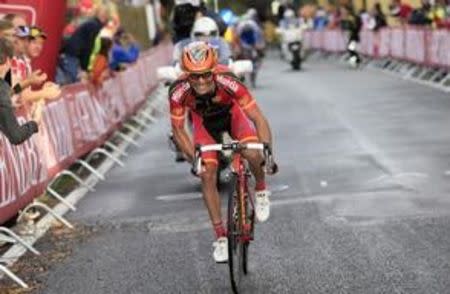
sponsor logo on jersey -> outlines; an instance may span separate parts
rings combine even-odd
[[[177,87],[177,88],[174,92],[171,97],[172,100],[178,103],[180,103],[181,99],[184,95],[190,88],[190,84],[187,82],[185,82],[183,83]]]
[[[228,77],[221,75],[217,75],[216,80],[220,83],[226,87],[227,87],[233,91],[235,93],[237,92],[239,87],[238,83],[234,80]]]

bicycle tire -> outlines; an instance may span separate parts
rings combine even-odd
[[[244,247],[243,243],[238,240],[241,233],[240,230],[239,218],[237,217],[239,214],[239,206],[237,202],[236,188],[237,186],[237,178],[234,174],[228,193],[228,206],[227,217],[228,251],[229,257],[228,261],[230,277],[230,280],[233,292],[235,294],[239,293],[240,284],[242,276],[243,266],[243,251]]]
[[[248,273],[248,252],[249,242],[244,242],[246,243],[242,244],[243,248],[243,252],[242,265],[244,275],[247,275]]]

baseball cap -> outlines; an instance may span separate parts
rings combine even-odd
[[[34,39],[35,38],[41,37],[45,39],[47,38],[47,36],[45,32],[40,28],[35,26],[34,26],[29,29],[29,37]]]

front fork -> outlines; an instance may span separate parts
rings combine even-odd
[[[239,173],[238,184],[239,193],[240,217],[240,222],[242,230],[241,240],[244,242],[248,242],[253,240],[254,238],[253,234],[254,214],[253,215],[254,207],[253,198],[252,198],[248,187],[248,183],[250,176],[250,172],[244,168],[243,164]],[[249,216],[250,210],[252,212]],[[248,208],[249,204],[251,209]]]

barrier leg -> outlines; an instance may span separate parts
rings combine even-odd
[[[75,162],[81,165],[87,169],[93,174],[100,180],[105,180],[104,176],[101,174],[94,168],[86,162],[80,159],[77,159]]]
[[[0,265],[0,271],[4,272],[7,276],[13,280],[23,288],[28,289],[29,287],[26,283],[17,276],[6,267],[1,264]]]
[[[152,123],[154,123],[158,120],[155,117],[150,114],[146,112],[141,112],[140,115],[144,117],[144,118],[148,120]]]
[[[140,119],[136,116],[132,116],[134,117],[130,117],[130,121],[131,120],[136,123],[143,128],[145,128],[149,125],[146,122]]]
[[[49,186],[47,186],[46,191],[51,195],[57,199],[71,210],[74,211],[76,211],[76,207],[70,203],[61,195],[52,188]]]
[[[90,158],[95,154],[102,154],[106,156],[122,167],[124,166],[124,163],[118,158],[111,153],[107,151],[107,150],[103,148],[97,147],[92,151],[86,159],[85,161],[87,162],[89,161],[88,158]]]
[[[440,81],[442,76],[445,76],[446,72],[446,70],[444,69],[440,69],[436,71],[430,79],[433,82],[438,82]]]
[[[434,73],[435,70],[433,69],[429,69],[425,68],[423,73],[418,77],[418,79],[428,81]]]
[[[135,133],[140,137],[141,137],[145,134],[142,131],[128,123],[124,123],[123,126],[129,130]]]
[[[15,243],[17,242],[30,251],[36,255],[40,255],[40,252],[38,251],[32,246],[26,243],[21,237],[16,234],[11,230],[5,227],[0,227],[0,232],[3,232],[7,234],[11,239],[15,241],[16,242],[8,242],[11,243]],[[4,240],[7,238],[3,239]]]
[[[405,79],[411,79],[415,77],[416,77],[421,74],[423,70],[422,68],[415,65],[413,66],[412,66],[410,70],[402,77]]]
[[[439,84],[442,86],[446,87],[447,85],[448,87],[448,82],[450,79],[450,73],[447,73],[442,79]]]
[[[37,201],[34,201],[34,202],[28,205],[20,214],[17,220],[18,221],[20,221],[25,213],[31,208],[34,207],[39,207],[45,210],[49,213],[56,219],[69,228],[73,230],[74,226],[64,218],[61,216],[57,214],[49,207],[45,204],[41,202]]]
[[[127,135],[119,131],[115,131],[117,132],[115,134],[124,140],[133,145],[137,147],[140,147],[140,143],[139,145],[134,139]]]
[[[109,141],[107,141],[103,144],[107,147],[118,153],[123,156],[126,157],[128,156],[128,153],[123,150],[122,150],[116,146],[116,145]]]
[[[56,178],[60,176],[65,175],[69,176],[79,183],[81,185],[86,188],[92,192],[96,191],[95,190],[95,188],[94,188],[89,185],[78,176],[74,173],[69,170],[63,170],[54,178],[49,186],[53,183]]]

